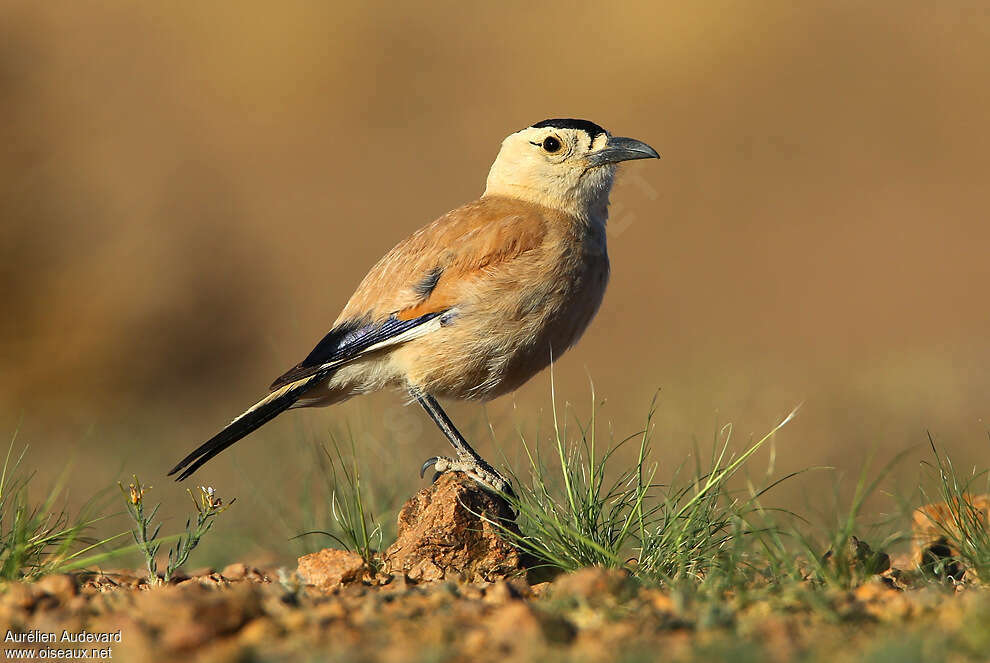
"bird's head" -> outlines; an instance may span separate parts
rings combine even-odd
[[[617,163],[634,159],[659,158],[659,154],[650,146],[638,140],[613,136],[600,126],[587,120],[567,119],[548,119],[510,135],[505,139],[489,173],[485,195],[501,195],[524,200],[567,212],[582,219],[604,221],[607,214],[608,197],[612,184]]]

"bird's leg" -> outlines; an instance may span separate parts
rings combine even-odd
[[[462,471],[479,483],[499,493],[513,495],[510,483],[503,477],[473,449],[459,432],[436,400],[431,396],[412,389],[411,394],[429,415],[448,439],[456,451],[456,459],[440,456],[427,459],[420,472],[421,477],[431,465],[439,473],[454,471]]]

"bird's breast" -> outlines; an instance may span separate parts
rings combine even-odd
[[[447,326],[401,353],[413,361],[407,363],[411,380],[436,395],[463,398],[490,399],[516,389],[561,355],[580,338],[601,305],[609,275],[609,264],[603,238],[586,233],[564,232],[549,238],[540,248],[513,262],[511,267],[485,275],[470,286]]]

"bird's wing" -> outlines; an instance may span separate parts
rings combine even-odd
[[[270,387],[274,390],[314,374],[330,365],[347,362],[361,355],[405,342],[440,327],[443,314],[455,309],[464,284],[475,278],[481,278],[523,254],[541,245],[547,234],[547,224],[556,213],[539,206],[499,197],[484,197],[447,214],[419,230],[388,252],[367,274],[328,333],[304,360],[278,378]]]
[[[269,388],[274,391],[327,369],[344,364],[364,354],[376,351],[392,345],[405,342],[430,331],[440,323],[441,312],[433,312],[410,319],[401,319],[393,315],[381,322],[371,322],[366,319],[339,325],[329,331],[304,360],[275,380]]]

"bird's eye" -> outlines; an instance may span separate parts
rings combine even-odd
[[[557,152],[561,147],[561,144],[558,138],[551,136],[546,137],[542,144],[543,149],[548,152],[551,153]]]

